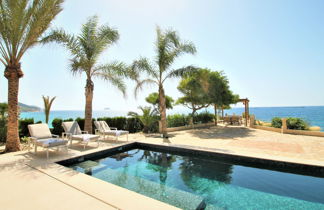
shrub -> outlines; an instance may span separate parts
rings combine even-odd
[[[172,115],[168,115],[167,117],[167,121],[168,127],[175,127],[184,126],[189,124],[189,116],[182,114],[176,114]]]
[[[130,132],[131,133],[142,131],[143,127],[143,125],[139,119],[134,117],[129,118],[123,117],[116,117],[112,118],[108,117],[100,117],[102,118],[97,118],[98,121],[106,121],[109,126],[111,127],[115,127],[120,130],[126,130]]]
[[[206,112],[202,112],[204,113],[200,113],[196,115],[195,115],[193,119],[194,123],[199,123],[197,122],[204,123],[213,122],[214,118],[214,114],[213,114]]]
[[[63,120],[59,118],[54,118],[56,119],[53,119],[52,123],[52,127],[53,127],[51,131],[52,131],[52,134],[59,135],[61,135],[64,130],[62,126],[62,124]]]
[[[133,117],[131,118],[127,118],[127,127],[126,131],[127,130],[131,133],[135,133],[141,131],[142,131],[143,128],[143,124],[141,122],[138,118]],[[155,131],[154,126],[156,127],[156,125],[154,125],[153,127],[152,125],[152,130],[149,131],[152,132],[157,132],[158,130],[157,128]],[[158,124],[157,127],[158,129]]]
[[[29,135],[28,126],[30,124],[34,124],[34,119],[32,118],[26,118],[24,119],[20,119],[19,122],[19,135],[20,137],[27,136],[31,136]]]
[[[299,130],[307,130],[309,128],[309,124],[307,122],[300,118],[295,118],[289,117],[291,118],[287,118],[287,127],[288,129]],[[281,128],[282,126],[282,119],[278,117],[276,117],[272,119],[271,126],[277,128]]]
[[[83,118],[78,117],[78,118],[75,119],[75,120],[78,124],[82,131],[83,130],[84,130],[85,119]]]
[[[277,117],[276,117],[272,119],[271,123],[271,127],[277,128],[281,128],[282,126],[282,122],[281,118]]]
[[[287,121],[287,127],[288,129],[301,130],[307,130],[309,127],[308,123],[302,119],[300,118],[288,118]]]
[[[7,119],[5,118],[0,118],[0,142],[4,142],[6,141],[7,129]]]

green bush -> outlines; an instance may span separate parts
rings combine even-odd
[[[175,127],[184,126],[189,124],[189,118],[191,118],[187,115],[181,114],[176,114],[172,115],[168,115],[167,118],[167,126],[170,127]]]
[[[291,118],[287,118],[287,127],[288,129],[299,130],[305,130],[309,129],[309,124],[307,122],[300,118],[295,118],[289,117]],[[271,126],[277,128],[281,128],[282,126],[282,119],[278,117],[276,117],[272,119]]]
[[[7,129],[7,119],[5,118],[0,118],[0,142],[4,142],[6,141]]]
[[[52,123],[52,127],[53,127],[51,131],[52,131],[52,134],[59,135],[61,135],[64,130],[62,126],[62,124],[63,120],[59,118],[54,118],[56,119],[53,119]]]
[[[213,122],[214,118],[214,114],[213,114],[206,112],[202,112],[204,113],[200,113],[196,115],[195,114],[193,119],[194,123],[204,123]]]
[[[277,117],[276,117],[272,119],[271,122],[271,127],[277,128],[281,128],[282,126],[282,122],[281,118]]]
[[[308,123],[302,119],[300,118],[288,118],[287,121],[287,127],[288,129],[301,130],[307,130],[309,127]]]
[[[53,128],[51,130],[52,134],[58,135],[60,136],[63,134],[61,133],[65,131],[64,130],[62,126],[62,122],[73,121],[75,120],[72,118],[65,119],[63,120],[60,118],[55,118],[54,120],[53,118],[52,125]]]
[[[142,131],[143,127],[143,125],[139,119],[134,117],[130,118],[127,118],[127,127],[126,131],[127,130],[131,133],[135,133],[141,131]],[[157,128],[155,131],[153,127],[151,132],[157,132],[158,130]],[[156,128],[156,125],[155,126]]]
[[[97,118],[98,121],[106,121],[107,124],[111,127],[115,127],[119,130],[126,130],[130,132],[131,133],[139,132],[142,131],[143,127],[143,125],[139,119],[137,118],[115,117],[112,118],[108,117],[100,117],[102,118]]]
[[[19,122],[19,137],[30,136],[29,134],[28,125],[30,124],[34,124],[34,119],[32,118],[26,118],[24,119],[20,119]]]

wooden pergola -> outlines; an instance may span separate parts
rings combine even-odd
[[[239,102],[242,102],[244,104],[245,108],[245,121],[244,123],[246,127],[248,125],[249,113],[249,99],[247,98],[244,99],[239,99],[238,103]]]

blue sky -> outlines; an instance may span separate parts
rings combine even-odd
[[[178,31],[183,39],[192,41],[196,45],[198,52],[195,56],[187,55],[182,57],[174,64],[175,68],[193,64],[202,67],[207,67],[214,70],[223,70],[230,80],[231,89],[242,97],[248,97],[251,101],[251,106],[287,106],[324,105],[324,86],[323,82],[324,74],[324,1],[318,0],[301,1],[297,0],[204,0],[200,1],[189,0],[68,0],[64,4],[64,11],[58,15],[53,24],[54,27],[61,27],[71,33],[78,33],[81,25],[89,16],[98,15],[101,23],[108,23],[119,30],[120,36],[118,43],[107,50],[101,57],[101,63],[118,60],[130,63],[141,56],[153,58],[154,54],[155,29],[157,25],[163,28],[172,28]],[[69,55],[63,47],[54,44],[43,46],[38,46],[28,51],[22,61],[22,67],[25,74],[20,83],[20,101],[24,103],[42,106],[41,95],[58,96],[53,105],[53,110],[84,110],[84,94],[85,78],[81,76],[74,76],[69,72],[68,65]],[[95,82],[95,91],[93,104],[94,110],[101,110],[106,107],[115,110],[127,111],[136,109],[138,105],[146,105],[144,98],[151,92],[156,91],[157,87],[150,87],[141,92],[136,100],[133,96],[134,83],[128,80],[128,98],[123,98],[122,94],[109,84],[99,80]],[[178,80],[174,79],[166,83],[166,94],[176,98],[181,95],[176,88]],[[0,100],[5,102],[7,95],[7,79],[0,77]]]

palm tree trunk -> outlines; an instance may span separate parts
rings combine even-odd
[[[165,95],[164,90],[162,85],[160,85],[159,88],[159,108],[161,119],[161,132],[163,135],[163,137],[167,137],[167,127],[166,112],[166,108]]]
[[[7,152],[12,152],[19,151],[20,149],[20,142],[18,130],[18,117],[19,113],[18,106],[19,80],[23,75],[20,64],[16,64],[18,65],[8,65],[5,70],[4,75],[7,78],[8,82],[8,112],[7,133],[6,147],[5,150]]]
[[[91,79],[87,79],[87,81],[85,89],[86,102],[85,107],[85,119],[84,130],[91,134],[92,132],[92,105],[93,95],[94,85]]]
[[[214,108],[215,118],[215,124],[217,127],[217,106],[218,105],[214,104]]]

